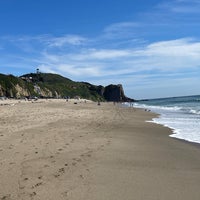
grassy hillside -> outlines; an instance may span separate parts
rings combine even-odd
[[[56,74],[46,73],[38,73],[40,74],[30,73],[32,74],[27,74],[22,76],[27,78],[30,77],[32,78],[32,82],[33,84],[37,84],[42,90],[50,90],[52,93],[52,97],[56,97],[56,93],[57,94],[61,97],[71,96],[70,97],[78,96],[89,99],[94,100],[105,100],[103,96],[98,93],[98,90],[94,89],[97,86],[94,86],[88,83],[87,84],[82,82],[75,82],[69,79]]]
[[[12,75],[8,75],[0,74],[0,96],[13,97],[17,97],[18,91],[19,93],[18,88],[22,88],[22,90],[27,91],[28,95],[30,92],[30,94],[35,95],[34,88],[32,83],[25,82],[20,78],[16,77]]]
[[[31,74],[26,74],[20,77],[16,77],[12,75],[8,75],[0,74],[0,96],[3,96],[15,98],[31,97],[34,96],[48,98],[63,98],[68,97],[72,98],[78,96],[82,98],[90,99],[96,101],[128,101],[133,100],[128,98],[124,95],[123,89],[121,85],[111,85],[106,87],[100,86],[96,86],[89,83],[83,82],[76,82],[69,79],[56,74],[46,73],[29,73]]]

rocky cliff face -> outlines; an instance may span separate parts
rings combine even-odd
[[[0,96],[4,96],[4,92],[2,86],[0,84]]]
[[[121,84],[117,84],[119,85],[109,85],[105,87],[103,95],[106,100],[109,101],[121,102],[130,101],[134,101],[134,100],[129,98],[125,96],[123,88]]]
[[[30,91],[29,93],[28,89],[22,87],[18,84],[17,83],[14,87],[14,89],[16,92],[15,96],[16,98],[20,98],[22,96],[29,96],[30,95]]]
[[[68,96],[73,97],[78,96],[82,98],[90,99],[96,101],[113,101],[117,102],[130,101],[135,101],[132,99],[130,99],[125,96],[124,91],[122,85],[110,85],[105,87],[101,86],[96,86],[89,83],[79,82],[75,82],[71,80],[55,74],[28,74],[21,77],[15,77],[11,75],[7,76],[0,73],[0,96],[5,96],[11,98],[19,98],[35,96],[39,97],[50,98],[62,98]]]

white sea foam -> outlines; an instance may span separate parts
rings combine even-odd
[[[155,111],[160,110],[164,110],[168,111],[166,110],[173,111],[177,111],[182,109],[182,107],[174,106],[175,107],[160,106],[156,106],[150,105],[152,106],[143,104],[134,103],[134,107],[142,108],[147,109],[157,110]]]
[[[173,134],[169,136],[172,137],[185,140],[192,142],[200,143],[200,123],[199,119],[189,118],[166,118],[161,115],[159,118],[155,119],[152,120],[152,122],[159,124],[161,124],[172,129],[173,133]]]
[[[156,113],[160,114],[158,118],[154,118],[151,122],[162,125],[168,127],[172,129],[173,133],[173,134],[169,136],[172,137],[192,142],[199,143],[200,143],[200,111],[199,106],[197,107],[189,107],[182,105],[178,105],[174,106],[170,105],[166,106],[160,105],[156,106],[154,105],[150,105],[140,104],[137,103],[133,105],[136,107],[150,110]]]
[[[191,108],[190,113],[200,115],[200,110],[194,110],[192,109]]]

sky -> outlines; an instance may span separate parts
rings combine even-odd
[[[196,95],[200,94],[200,16],[200,0],[82,0],[0,0],[0,73],[7,74],[12,74],[18,76],[36,71],[37,67],[41,72],[48,73],[56,73],[76,81],[80,81],[89,82],[96,85],[122,84],[126,95],[129,97],[137,99],[145,99],[178,96]]]

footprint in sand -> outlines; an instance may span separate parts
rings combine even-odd
[[[74,167],[77,163],[76,162],[72,162],[72,164]]]
[[[68,191],[66,191],[61,194],[65,197],[69,196],[68,195]]]
[[[32,189],[37,187],[43,184],[43,182],[40,182],[38,183],[33,186],[32,185]]]
[[[57,178],[61,175],[59,174],[55,174],[54,177]]]
[[[60,173],[65,173],[65,169],[63,168],[61,168],[57,171]]]
[[[72,144],[74,141],[74,139],[72,139],[71,142]]]
[[[9,149],[11,149],[15,146],[11,144],[9,147]]]
[[[32,192],[29,196],[31,197],[36,196],[37,193],[36,192]]]
[[[0,200],[10,200],[11,199],[11,195],[9,194],[10,195],[6,195],[0,198]]]
[[[81,159],[77,158],[73,158],[72,160],[80,162],[78,161],[81,161]]]
[[[83,175],[79,175],[80,178],[83,179],[84,179],[84,176]]]
[[[65,173],[65,169],[64,168],[60,168],[56,174],[54,174],[54,177],[57,178],[63,174]]]
[[[111,141],[109,139],[107,142],[107,145],[110,145]]]
[[[64,149],[61,148],[59,149],[58,150],[58,151],[62,151]]]

